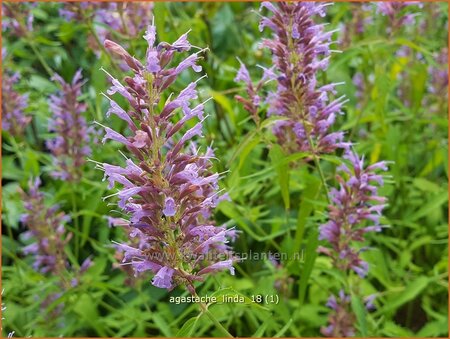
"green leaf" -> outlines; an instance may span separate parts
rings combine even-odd
[[[289,320],[282,329],[275,334],[274,338],[278,338],[284,335],[284,333],[288,330],[291,325],[293,321],[293,320],[291,317]]]
[[[290,204],[289,181],[289,166],[284,160],[286,156],[283,151],[281,146],[277,144],[273,144],[269,152],[270,159],[271,157],[272,164],[276,171],[278,176],[279,184],[286,211],[290,208]]]
[[[172,333],[169,326],[165,320],[160,314],[155,312],[152,315],[153,322],[156,324],[161,331],[164,336],[168,337],[172,337]]]
[[[357,319],[358,327],[361,333],[362,338],[363,337],[367,337],[367,330],[366,311],[364,305],[360,297],[356,295],[353,294],[351,297],[351,304],[353,311],[355,314]]]
[[[27,173],[28,177],[29,178],[38,176],[40,171],[39,170],[39,154],[30,149],[28,149],[24,154],[24,172]]]
[[[2,178],[5,179],[14,180],[19,181],[21,178],[23,174],[22,172],[15,163],[15,158],[12,156],[3,156],[2,159]]]
[[[79,296],[77,301],[74,307],[74,310],[80,317],[82,319],[98,332],[99,336],[107,336],[103,327],[99,321],[98,322],[99,315],[96,304],[93,300],[92,297],[87,294],[82,294],[84,295]]]
[[[443,319],[445,320],[438,321],[434,321],[430,322],[423,326],[417,334],[417,337],[425,338],[426,337],[444,337],[448,335],[448,319]]]
[[[54,83],[43,77],[38,75],[31,75],[28,85],[32,88],[36,90],[41,93],[48,93],[52,92],[56,90],[56,87]]]
[[[218,92],[213,90],[209,90],[210,95],[213,97],[214,101],[215,101],[227,112],[229,117],[235,128],[237,127],[236,124],[236,118],[232,103],[231,102],[229,98],[222,94]]]
[[[420,276],[415,280],[408,284],[404,290],[398,295],[393,296],[389,298],[385,306],[379,309],[374,315],[384,314],[387,312],[397,309],[404,304],[414,299],[427,287],[430,282],[429,278],[424,276]]]
[[[445,203],[448,201],[448,194],[447,190],[441,192],[441,193],[436,195],[427,203],[409,218],[408,220],[413,221],[415,221],[421,218],[430,214],[434,209],[439,208]]]
[[[305,226],[307,219],[313,210],[314,206],[313,201],[317,196],[320,190],[321,184],[320,180],[313,176],[309,175],[308,174],[305,188],[302,193],[302,196],[298,213],[297,222],[297,226],[295,235],[294,250],[297,251],[299,250],[303,240]]]
[[[300,277],[299,288],[299,304],[302,305],[304,301],[306,292],[307,285],[308,281],[313,269],[314,263],[316,259],[317,255],[318,239],[318,234],[317,230],[313,230],[309,236],[307,241],[307,245],[305,253],[305,263],[302,270]]]
[[[251,336],[253,338],[259,338],[263,337],[263,335],[267,328],[269,324],[272,320],[272,317],[270,316],[266,318],[266,319],[258,328]]]
[[[176,337],[181,337],[188,338],[192,337],[194,331],[196,327],[196,325],[199,319],[199,316],[191,318],[188,320],[187,320],[176,334]]]
[[[241,167],[250,151],[258,144],[260,140],[260,136],[257,133],[257,131],[252,131],[251,133],[247,134],[247,135],[240,143],[233,154],[228,162],[228,166],[233,163],[236,157],[240,156],[239,168],[242,168]]]

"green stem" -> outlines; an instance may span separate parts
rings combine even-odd
[[[54,73],[50,66],[47,63],[35,45],[36,44],[32,41],[32,37],[28,37],[27,41],[29,45],[37,57],[41,64],[51,78],[54,74]]]
[[[311,153],[313,157],[314,162],[317,169],[318,170],[321,181],[326,194],[326,196],[328,203],[330,203],[329,192],[325,177],[322,168],[321,168],[319,159],[316,154],[314,148],[314,144],[312,139],[308,132],[307,134],[308,140],[311,149]]]
[[[47,63],[35,45],[32,34],[25,25],[24,20],[22,16],[15,16],[15,18],[18,23],[25,34],[26,41],[29,45],[37,57],[43,67],[49,75],[51,77],[52,77],[54,73],[50,66]],[[14,9],[11,9],[13,13],[15,13]]]
[[[203,309],[203,313],[205,313],[216,326],[222,333],[224,336],[229,338],[233,338],[233,337],[220,323],[209,311],[203,303],[200,303]]]
[[[20,151],[19,145],[17,143],[14,137],[12,135],[10,141],[14,151],[15,152],[17,157],[18,157],[21,167],[22,170],[26,169],[25,168],[25,162],[23,158],[22,154]]]
[[[76,194],[74,186],[73,187],[72,185],[70,195],[71,193],[72,213],[72,217],[74,220],[74,225],[77,232],[75,234],[75,256],[78,260],[79,256],[79,251],[80,235],[80,231],[78,219],[77,214],[76,216],[77,211],[76,200],[75,201]]]
[[[207,315],[208,317],[222,334],[223,335],[226,337],[230,338],[234,338],[222,325],[210,312],[205,304],[201,302],[198,303],[202,311],[201,310],[202,313]],[[198,298],[198,296],[194,289],[194,292],[192,293],[194,297]],[[194,288],[193,285],[192,288]]]

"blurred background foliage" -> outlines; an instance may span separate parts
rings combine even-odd
[[[21,74],[21,80],[15,87],[18,92],[30,94],[26,111],[33,119],[23,138],[15,138],[3,131],[2,138],[2,280],[4,311],[3,332],[15,331],[15,336],[108,336],[112,337],[189,336],[220,336],[207,317],[198,316],[198,305],[168,303],[170,296],[188,295],[181,288],[170,292],[153,287],[147,278],[135,279],[118,267],[112,243],[124,237],[122,230],[108,227],[105,215],[117,216],[102,198],[110,193],[93,163],[86,164],[82,181],[76,186],[51,179],[48,173],[51,161],[44,142],[50,136],[46,124],[51,113],[47,100],[56,89],[45,67],[49,67],[68,81],[80,67],[87,82],[83,87],[83,98],[88,105],[86,120],[106,124],[107,100],[99,93],[107,91],[108,85],[102,66],[118,78],[123,76],[111,64],[111,59],[90,41],[98,23],[67,21],[58,15],[59,3],[40,3],[31,9],[34,16],[33,30],[24,36],[16,37],[7,30],[3,32],[3,72]],[[338,29],[334,36],[335,43],[329,69],[319,80],[324,83],[345,82],[337,91],[349,99],[338,125],[356,144],[355,148],[371,162],[391,160],[388,182],[381,192],[390,200],[383,219],[389,227],[379,234],[370,235],[364,257],[370,264],[369,276],[361,285],[364,295],[376,294],[376,310],[363,314],[364,320],[357,325],[361,333],[379,337],[448,337],[448,198],[447,89],[437,95],[430,90],[432,68],[447,69],[437,57],[447,46],[447,3],[424,3],[423,7],[409,6],[406,11],[417,14],[414,24],[392,28],[392,21],[375,11],[375,4],[339,3],[329,7],[327,17],[319,19],[329,23],[327,30]],[[304,261],[287,259],[276,265],[267,260],[240,262],[235,277],[222,273],[207,280],[199,291],[199,295],[279,295],[279,304],[257,305],[253,303],[212,305],[209,309],[234,336],[275,337],[318,336],[327,319],[326,299],[339,279],[328,258],[316,255],[318,226],[324,221],[326,204],[317,173],[293,156],[286,157],[274,143],[269,119],[258,132],[247,112],[233,97],[244,90],[233,81],[239,65],[236,56],[244,61],[256,79],[262,75],[257,65],[270,66],[270,55],[258,45],[267,32],[259,33],[258,3],[215,3],[155,3],[153,10],[159,41],[173,41],[189,29],[192,45],[210,48],[201,63],[208,77],[199,82],[201,101],[213,97],[204,110],[211,116],[206,120],[203,145],[213,144],[218,160],[214,163],[218,172],[226,172],[222,184],[233,200],[219,205],[216,219],[242,231],[234,247],[237,253],[259,252],[304,253]],[[77,286],[67,292],[45,310],[40,308],[41,299],[57,290],[56,277],[46,277],[31,268],[30,260],[20,252],[26,242],[21,236],[25,230],[19,219],[24,210],[18,188],[27,189],[29,178],[41,176],[48,204],[58,203],[73,220],[66,226],[75,235],[65,250],[75,268],[91,255],[94,263]],[[122,157],[112,144],[93,146],[92,160],[117,164]],[[114,41],[127,45],[136,57],[144,58],[146,43],[141,34],[130,40],[112,32]],[[322,159],[328,181],[333,184],[335,161],[331,155]],[[174,86],[174,92],[196,78],[187,71]],[[359,14],[365,18],[364,33],[355,31],[354,26]],[[63,304],[65,309],[58,318],[49,317],[51,310]],[[121,129],[119,119],[108,119],[107,123]]]

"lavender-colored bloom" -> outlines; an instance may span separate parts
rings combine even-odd
[[[337,170],[337,180],[339,184],[339,189],[332,189],[329,196],[331,203],[329,207],[328,221],[319,228],[320,233],[319,239],[327,242],[331,248],[319,247],[318,251],[330,257],[334,266],[346,275],[353,271],[362,279],[366,276],[369,268],[367,263],[360,258],[360,251],[354,248],[355,242],[363,242],[365,234],[369,232],[381,232],[380,218],[382,211],[386,205],[386,198],[378,195],[378,188],[383,185],[383,178],[377,171],[387,171],[387,163],[383,161],[364,167],[364,159],[359,157],[355,152],[348,150],[343,158],[349,160],[351,167],[343,163]],[[324,335],[336,337],[354,336],[353,317],[350,307],[350,296],[346,296],[341,290],[339,298],[332,296],[326,305],[333,309],[329,319],[329,326],[321,330]],[[373,305],[373,298],[367,298],[366,306],[369,310]]]
[[[106,164],[100,165],[109,181],[111,187],[115,182],[124,186],[118,193],[120,207],[129,217],[127,228],[129,243],[116,245],[125,264],[130,264],[137,276],[151,270],[155,274],[151,284],[161,288],[172,289],[179,285],[185,285],[193,294],[195,290],[193,282],[204,280],[204,274],[226,269],[232,271],[233,256],[227,242],[235,236],[235,231],[215,226],[210,216],[213,209],[222,198],[218,190],[218,174],[210,171],[213,154],[209,147],[203,155],[192,140],[196,136],[202,136],[202,120],[190,128],[186,127],[187,121],[203,117],[203,104],[192,106],[192,101],[198,97],[195,82],[166,102],[158,109],[162,92],[174,82],[180,72],[188,68],[198,71],[200,67],[196,64],[200,53],[193,54],[176,65],[171,65],[174,55],[191,49],[186,34],[173,43],[162,42],[155,46],[156,38],[155,26],[150,25],[144,37],[149,42],[144,65],[130,55],[124,48],[109,40],[104,41],[106,49],[127,64],[135,74],[124,78],[126,86],[108,74],[112,87],[108,95],[119,94],[129,102],[130,110],[120,109],[113,99],[109,98],[112,112],[128,123],[129,131],[127,137],[106,127],[107,137],[122,143],[132,156],[123,167]],[[171,122],[176,113],[181,112],[182,118],[176,122]]]
[[[298,2],[289,3],[281,2],[275,5],[264,1],[261,5],[273,13],[271,17],[263,17],[260,24],[261,30],[267,27],[273,32],[273,38],[264,40],[262,45],[272,51],[274,68],[273,73],[276,74],[277,90],[268,94],[265,101],[268,105],[268,115],[279,115],[287,118],[275,125],[274,132],[279,142],[287,149],[293,152],[302,151],[316,154],[333,152],[337,148],[349,146],[343,140],[343,133],[334,134],[330,132],[336,115],[341,113],[341,109],[344,102],[343,97],[333,100],[329,99],[330,95],[336,95],[335,84],[329,84],[321,87],[317,85],[317,73],[326,69],[330,55],[329,47],[333,32],[324,30],[324,24],[315,24],[314,19],[315,15],[324,16],[325,3]]]
[[[324,335],[328,337],[351,337],[355,335],[355,325],[356,319],[351,309],[351,297],[345,294],[342,289],[337,296],[333,295],[328,299],[326,306],[330,308],[332,311],[329,317],[329,321],[328,326],[322,327],[321,332]]]
[[[435,55],[435,64],[428,67],[428,74],[429,74],[427,87],[428,91],[423,98],[422,105],[427,107],[430,113],[439,114],[446,114],[447,110],[448,100],[448,52],[448,48],[443,48]]]
[[[64,225],[69,219],[63,212],[57,212],[58,206],[54,206],[50,208],[45,206],[43,193],[39,191],[40,181],[38,177],[34,182],[30,182],[29,193],[22,192],[26,213],[22,215],[21,220],[29,230],[26,235],[34,241],[22,249],[25,254],[34,256],[34,260],[33,268],[42,273],[50,273],[54,275],[61,275],[64,271],[68,264],[64,249],[65,244],[70,240],[71,234],[66,232]]]
[[[24,114],[24,110],[28,107],[28,95],[24,95],[20,94],[13,88],[19,79],[19,74],[17,73],[11,76],[4,74],[2,80],[2,128],[7,131],[12,135],[17,137],[23,135],[26,127],[31,122],[31,117]]]
[[[160,268],[157,273],[154,277],[152,281],[152,284],[157,287],[162,288],[171,289],[172,287],[172,279],[174,272],[172,268],[164,266],[164,267]]]
[[[245,98],[239,95],[235,95],[235,99],[242,103],[244,107],[251,115],[256,124],[259,125],[260,121],[260,118],[258,114],[260,107],[261,103],[261,99],[258,94],[264,84],[268,80],[272,80],[276,78],[276,75],[274,74],[272,69],[264,69],[263,77],[257,84],[253,84],[248,70],[239,58],[240,67],[234,80],[236,82],[243,82],[246,86],[246,90],[248,98]]]
[[[429,88],[429,92],[441,98],[446,98],[448,95],[447,87],[448,88],[448,48],[443,48],[436,56],[436,66],[429,67],[430,80],[428,90]]]
[[[360,38],[364,33],[367,26],[373,23],[373,17],[369,11],[371,8],[371,6],[365,3],[359,2],[353,2],[349,3],[351,15],[351,19],[345,20],[345,24],[342,24],[341,35],[339,39],[340,45],[341,48],[345,49]]]
[[[403,27],[408,26],[414,24],[415,18],[418,15],[415,13],[408,13],[408,8],[416,6],[421,9],[423,5],[419,2],[409,1],[400,2],[386,1],[380,1],[375,3],[377,13],[387,17],[388,21],[387,33],[391,34],[397,31]]]
[[[112,38],[111,29],[131,39],[135,38],[151,23],[153,7],[153,2],[141,1],[143,2],[73,2],[71,3],[67,2],[63,4],[59,11],[60,15],[69,21],[75,20],[79,21],[90,20],[99,25],[95,25],[96,32],[100,41]],[[87,42],[95,52],[99,50],[96,39],[92,39]],[[119,65],[125,69],[128,68],[126,64]]]
[[[96,10],[95,15],[95,21],[105,24],[113,30],[117,31],[123,35],[134,38],[148,26],[152,17],[153,3],[151,2],[108,2],[110,3],[101,4],[101,7]],[[111,35],[109,31],[99,26],[97,30],[101,39],[111,38]]]
[[[365,306],[368,311],[372,311],[377,308],[376,307],[374,303],[375,300],[377,296],[376,294],[372,294],[364,298],[364,302]]]
[[[321,251],[332,258],[334,266],[345,272],[352,270],[362,277],[367,274],[368,266],[359,256],[359,252],[352,247],[352,243],[364,241],[364,233],[375,231],[382,231],[379,221],[382,211],[385,206],[386,198],[377,195],[378,187],[383,184],[382,176],[376,173],[376,170],[387,170],[386,162],[380,162],[364,168],[364,159],[360,159],[356,153],[350,151],[344,156],[352,163],[350,168],[343,164],[338,169],[337,179],[340,185],[339,189],[332,189],[330,193],[331,204],[329,208],[328,222],[320,226],[320,239],[325,240],[331,245],[332,249],[321,248]],[[369,224],[361,226],[364,222]]]
[[[47,141],[47,146],[52,153],[55,170],[52,172],[52,176],[63,180],[76,181],[81,179],[82,169],[87,157],[91,152],[89,145],[94,131],[92,127],[87,127],[86,121],[82,114],[86,111],[86,104],[82,103],[78,101],[81,94],[81,87],[83,83],[81,76],[81,70],[76,72],[71,83],[66,83],[59,75],[55,74],[52,79],[58,83],[62,88],[57,93],[49,97],[49,105],[53,115],[49,121],[49,131],[54,132],[56,137]]]
[[[22,37],[28,34],[33,31],[33,23],[34,17],[31,11],[31,9],[37,5],[37,3],[29,2],[25,2],[21,3],[17,2],[2,2],[2,30],[7,31],[11,34],[17,37]]]
[[[80,269],[76,270],[70,266],[64,248],[72,237],[72,233],[66,231],[65,224],[70,221],[70,217],[59,211],[59,205],[47,207],[44,201],[44,195],[39,189],[41,182],[38,177],[34,181],[30,181],[28,193],[22,192],[22,196],[26,213],[21,216],[21,221],[28,229],[22,236],[23,240],[32,242],[21,250],[26,255],[33,256],[34,260],[32,265],[33,269],[43,274],[59,278],[58,285],[61,290],[64,291],[78,285],[83,274],[92,264],[90,256],[81,264]],[[46,309],[62,295],[61,293],[51,293],[45,297],[41,303],[41,308]],[[60,315],[64,307],[64,303],[59,303],[47,316],[53,319]]]

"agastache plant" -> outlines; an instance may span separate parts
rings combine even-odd
[[[153,6],[153,2],[107,2],[103,3],[95,2],[80,2],[76,3],[64,3],[62,8],[59,9],[59,13],[67,20],[82,20],[86,14],[90,14],[96,22],[103,24],[115,31],[123,35],[134,38],[139,32],[145,29],[150,22]],[[100,36],[106,35],[108,31],[104,30]]]
[[[447,92],[448,84],[448,48],[444,48],[438,52],[436,56],[436,65],[430,66],[428,70],[430,78],[428,88],[429,93],[433,94],[438,98],[445,99],[441,101],[445,101],[448,95],[448,90]]]
[[[407,9],[408,7],[416,5],[420,8],[424,5],[419,2],[411,1],[396,2],[390,1],[380,1],[375,3],[376,9],[378,13],[388,18],[388,22],[387,33],[392,34],[400,29],[405,26],[409,26],[413,24],[417,15],[416,13],[409,13]]]
[[[107,39],[111,39],[113,35],[112,32],[133,40],[149,25],[152,17],[153,2],[79,2],[77,3],[64,3],[62,8],[59,9],[59,14],[69,21],[74,20],[84,22],[93,27],[92,34],[88,40],[88,44],[99,57],[100,51],[98,44]],[[127,69],[126,65],[122,63],[123,68]]]
[[[36,6],[36,3],[30,2],[26,3],[12,2],[3,2],[2,7],[2,31],[8,30],[13,35],[17,37],[22,37],[26,35],[33,30],[33,26],[34,16],[30,9]]]
[[[364,162],[351,147],[353,143],[344,140],[344,132],[333,132],[332,127],[346,100],[342,97],[332,100],[328,98],[336,93],[335,88],[337,84],[317,85],[317,75],[327,69],[331,51],[330,47],[333,31],[326,32],[323,24],[314,23],[317,16],[325,16],[324,8],[330,4],[300,3],[302,2],[272,4],[265,1],[262,5],[273,13],[271,17],[262,17],[260,28],[269,27],[273,33],[273,38],[264,40],[262,45],[269,48],[272,53],[273,68],[266,69],[262,80],[255,85],[251,81],[247,68],[242,64],[235,80],[246,82],[248,99],[237,98],[252,115],[264,107],[256,90],[260,88],[263,81],[267,79],[276,80],[277,90],[268,94],[266,100],[268,115],[275,115],[281,118],[276,124],[274,131],[279,143],[292,152],[304,152],[314,160],[329,200],[328,222],[320,227],[320,240],[326,241],[330,247],[320,246],[318,251],[330,257],[334,267],[341,271],[346,278],[355,273],[352,283],[367,276],[368,264],[360,258],[360,254],[364,249],[358,244],[364,241],[365,233],[382,230],[379,221],[386,199],[377,194],[378,187],[383,184],[382,176],[377,174],[377,170],[387,170],[387,162],[380,162],[364,168]],[[332,294],[327,304],[331,309],[328,326],[322,329],[323,334],[329,336],[351,336],[355,334],[355,316],[352,311],[351,302],[353,295],[358,296],[360,292],[358,287],[347,282],[336,296]],[[318,160],[321,154],[334,152],[340,148],[344,152],[342,163],[338,168],[337,180],[341,186],[328,192],[328,185]],[[373,295],[363,298],[367,309],[373,308]],[[356,79],[356,86],[361,85],[363,79],[359,75]]]
[[[20,75],[16,72],[12,77],[7,74],[3,74],[2,83],[2,129],[9,132],[11,135],[16,137],[23,136],[26,127],[31,121],[31,117],[25,115],[24,111],[28,106],[28,95],[19,93],[14,89],[14,85],[18,82]]]
[[[274,132],[280,144],[292,152],[308,152],[313,154],[330,153],[336,149],[350,146],[343,141],[344,132],[332,132],[331,128],[345,101],[343,97],[330,101],[329,96],[336,94],[334,83],[323,86],[317,86],[317,73],[327,69],[331,51],[330,47],[333,31],[324,31],[324,24],[316,24],[313,19],[314,15],[325,16],[326,3],[317,4],[305,2],[286,3],[282,2],[277,5],[264,1],[261,5],[273,13],[271,17],[262,17],[260,24],[261,31],[267,26],[272,32],[274,36],[270,39],[264,39],[262,45],[272,51],[273,71],[264,73],[277,82],[277,89],[273,92],[269,92],[265,100],[268,105],[267,115],[279,115],[284,118],[276,123]]]
[[[52,78],[61,88],[57,93],[50,96],[49,104],[52,115],[49,121],[48,128],[50,132],[54,132],[56,137],[48,140],[47,145],[53,156],[53,161],[54,171],[51,173],[53,177],[74,182],[81,180],[82,169],[87,157],[92,152],[89,144],[95,132],[93,128],[87,126],[86,120],[83,115],[86,110],[86,104],[79,101],[81,94],[81,88],[83,84],[81,70],[78,70],[70,83],[66,83],[62,77],[55,73]]]
[[[58,205],[54,205],[50,207],[46,206],[44,193],[40,190],[41,180],[37,177],[34,181],[30,180],[28,192],[21,191],[26,212],[22,215],[20,220],[28,229],[23,235],[23,239],[32,242],[21,250],[26,255],[32,256],[34,260],[33,269],[44,275],[53,276],[58,278],[58,285],[63,292],[79,284],[79,282],[84,272],[91,266],[92,262],[89,257],[82,263],[79,269],[74,269],[69,263],[64,248],[72,238],[72,234],[66,230],[66,224],[70,221],[70,217],[60,210]],[[63,293],[60,292],[47,295],[41,303],[41,308],[46,309],[60,297]],[[53,318],[60,315],[64,306],[63,304],[59,304],[58,306],[50,310],[49,318]]]
[[[378,188],[383,185],[383,178],[377,171],[387,171],[387,162],[383,161],[373,164],[367,167],[364,166],[364,158],[360,158],[354,151],[347,151],[344,158],[350,161],[350,167],[344,163],[338,167],[336,177],[339,184],[339,189],[333,188],[330,192],[329,197],[331,201],[328,214],[328,222],[320,226],[320,240],[326,240],[331,248],[319,247],[319,252],[324,253],[332,259],[332,265],[342,272],[347,279],[352,271],[362,278],[366,278],[368,271],[368,263],[361,259],[360,254],[366,248],[354,245],[363,242],[367,232],[380,232],[383,227],[380,223],[381,214],[386,205],[386,198],[378,194]],[[329,319],[329,326],[321,330],[324,335],[338,337],[354,335],[353,316],[349,307],[350,303],[350,296],[345,294],[352,292],[341,290],[338,297],[331,295],[327,305],[333,310]],[[373,303],[369,297],[366,307],[370,307]]]
[[[372,7],[370,5],[362,2],[352,2],[348,4],[350,6],[349,10],[351,14],[351,20],[349,20],[344,24],[342,24],[341,34],[340,39],[340,47],[344,49],[348,48],[351,44],[358,40],[363,36],[367,26],[373,22],[373,18],[369,11]]]
[[[103,170],[111,188],[117,183],[123,187],[116,194],[119,198],[118,206],[129,218],[128,223],[132,231],[129,236],[135,240],[116,245],[123,254],[123,264],[131,265],[137,275],[149,271],[154,274],[152,285],[170,290],[184,284],[191,293],[195,294],[194,282],[203,280],[208,274],[227,269],[234,275],[234,259],[228,241],[236,236],[236,230],[214,225],[212,210],[220,200],[227,196],[220,193],[218,185],[219,174],[211,171],[211,160],[215,155],[209,146],[204,152],[192,141],[195,136],[201,137],[204,114],[204,102],[193,106],[192,101],[198,98],[197,82],[193,82],[176,95],[172,94],[164,102],[163,95],[182,72],[190,68],[199,73],[202,68],[197,63],[203,50],[189,55],[176,65],[173,61],[174,56],[190,50],[191,46],[185,33],[174,43],[161,42],[156,45],[156,30],[153,24],[148,27],[144,37],[148,44],[144,63],[131,56],[123,47],[109,40],[104,41],[105,48],[114,56],[121,58],[135,74],[125,77],[123,83],[109,75],[112,86],[107,92],[110,105],[107,115],[115,114],[128,125],[128,137],[104,125],[106,133],[104,140],[110,139],[125,145],[130,156],[123,166],[104,163],[97,165]],[[123,97],[129,105],[129,111],[123,108],[111,98],[116,93]],[[188,127],[193,120],[198,120],[192,127]],[[179,112],[182,119],[174,119]]]
[[[99,8],[96,12],[95,20],[105,24],[112,29],[127,37],[134,38],[149,25],[152,16],[153,2],[113,2],[105,4],[104,8]],[[101,38],[111,37],[111,34],[106,30],[101,31],[101,25],[98,29],[100,39]]]
[[[66,232],[65,225],[71,218],[59,210],[59,206],[46,207],[44,203],[44,195],[39,189],[41,182],[39,178],[30,183],[30,187],[28,193],[22,192],[22,196],[26,213],[21,216],[21,221],[29,230],[24,233],[24,239],[32,239],[33,243],[23,248],[23,253],[27,255],[34,255],[33,269],[44,274],[50,273],[54,275],[61,276],[65,270],[68,264],[64,250],[64,246],[70,241],[72,234]]]

